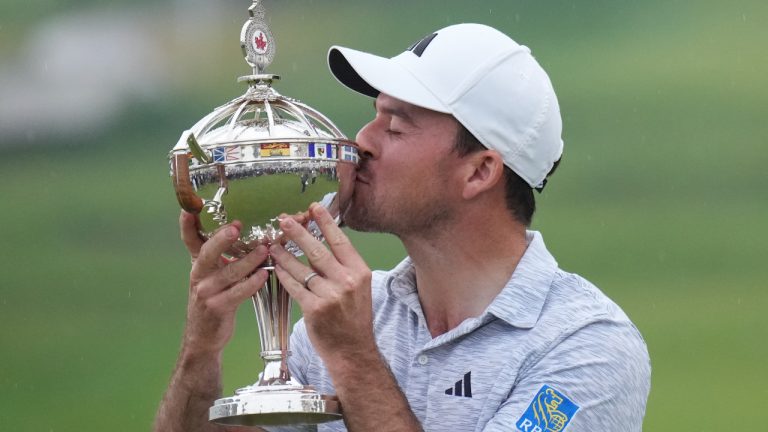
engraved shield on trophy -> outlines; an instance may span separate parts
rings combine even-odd
[[[280,77],[263,73],[275,56],[274,39],[266,21],[263,6],[256,0],[249,9],[250,15],[241,32],[241,46],[253,73],[238,80],[249,85],[245,94],[217,108],[184,132],[170,153],[171,174],[178,201],[183,209],[199,216],[202,236],[207,238],[221,226],[235,220],[243,222],[240,239],[225,253],[234,258],[242,256],[261,244],[282,243],[297,256],[303,253],[290,242],[286,243],[276,223],[277,215],[305,211],[311,202],[322,202],[338,220],[351,195],[358,158],[356,145],[347,139],[331,121],[319,112],[297,100],[280,95],[271,85]],[[272,264],[268,261],[262,266],[270,272],[266,285],[253,298],[265,366],[255,384],[237,390],[235,395],[217,400],[210,409],[209,420],[230,425],[312,424],[341,419],[340,408],[335,396],[318,394],[313,388],[296,383],[288,372],[290,316],[290,298],[275,276]],[[318,228],[311,223],[308,228],[317,238],[322,237]]]

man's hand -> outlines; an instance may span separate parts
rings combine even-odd
[[[267,257],[267,247],[260,246],[239,260],[227,262],[220,256],[239,238],[240,226],[238,222],[221,227],[208,241],[203,242],[199,235],[199,221],[197,216],[182,211],[180,218],[181,236],[192,258],[193,265],[190,274],[190,282],[187,323],[184,339],[184,349],[193,352],[221,352],[233,334],[236,309],[245,300],[256,293],[264,284],[267,278],[267,271],[262,269],[253,272]]]
[[[288,239],[296,243],[304,252],[311,267],[306,266],[280,246],[273,245],[270,252],[276,264],[275,270],[284,287],[301,307],[310,339],[318,353],[327,363],[336,358],[351,358],[362,353],[377,353],[372,324],[371,271],[326,209],[322,205],[314,204],[310,207],[309,217],[315,220],[329,245],[330,250],[317,240],[292,217],[281,218],[280,226]],[[309,279],[305,288],[304,280],[314,272],[318,275]]]
[[[343,408],[345,425],[350,432],[377,430],[386,425],[385,430],[402,432],[421,431],[420,425],[378,349],[374,336],[371,285],[371,271],[326,209],[314,203],[310,208],[310,218],[315,220],[329,245],[328,249],[292,218],[282,218],[280,225],[286,237],[294,242],[304,251],[311,266],[306,266],[280,246],[272,246],[270,252],[276,264],[275,270],[285,288],[301,307],[308,335],[315,349],[326,365]]]
[[[231,430],[208,421],[208,410],[215,399],[221,396],[221,352],[233,334],[236,308],[241,303],[264,285],[267,275],[265,270],[254,271],[267,257],[266,247],[259,247],[241,259],[229,262],[220,256],[239,238],[240,224],[236,222],[221,228],[206,242],[199,235],[199,220],[196,215],[181,211],[180,220],[181,236],[192,258],[187,319],[182,349],[170,383],[157,414],[153,430],[157,432],[219,432]]]

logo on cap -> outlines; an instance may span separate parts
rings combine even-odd
[[[427,47],[437,35],[437,33],[433,33],[433,34],[426,36],[417,42],[411,45],[407,50],[412,52],[419,57],[421,57],[424,51]]]

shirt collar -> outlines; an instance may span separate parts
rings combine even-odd
[[[528,246],[507,284],[492,302],[481,317],[482,322],[488,321],[485,315],[490,314],[499,318],[516,327],[523,328],[532,328],[538,320],[557,268],[557,262],[546,248],[541,234],[536,231],[526,231]],[[406,258],[390,271],[387,287],[389,295],[399,299],[422,318],[423,314],[416,289],[414,266],[410,256]]]
[[[532,328],[538,320],[542,310],[557,268],[557,262],[546,248],[541,233],[534,231],[527,231],[526,236],[528,247],[514,271],[510,280],[489,306],[486,312],[492,314],[516,327],[523,328]]]
[[[387,286],[390,295],[394,295],[400,297],[416,290],[415,283],[415,268],[410,257],[406,256],[402,261],[389,271],[389,282]]]

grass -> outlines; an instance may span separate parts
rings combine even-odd
[[[767,255],[765,145],[768,140],[764,51],[766,7],[762,2],[662,2],[489,2],[487,8],[464,2],[389,2],[371,23],[367,4],[337,1],[314,5],[308,0],[274,7],[281,32],[295,37],[283,45],[276,69],[284,70],[281,93],[298,96],[332,117],[350,134],[371,114],[370,102],[339,89],[322,67],[322,53],[333,42],[394,54],[431,28],[458,21],[480,21],[499,26],[528,43],[550,72],[559,94],[565,125],[565,160],[540,200],[535,223],[563,268],[586,276],[620,304],[642,331],[651,353],[654,375],[644,430],[709,431],[751,429],[760,424],[758,402],[768,399],[768,375],[762,363],[768,354],[768,291],[764,290],[768,272],[763,261]],[[232,63],[203,65],[206,71],[222,69],[216,83],[199,83],[189,72],[182,81],[196,85],[153,106],[136,106],[121,117],[121,124],[105,132],[87,132],[80,143],[63,139],[58,147],[0,150],[0,225],[3,229],[0,263],[0,429],[16,431],[75,431],[102,428],[131,431],[148,429],[174,363],[183,326],[189,265],[175,227],[178,212],[164,157],[181,132],[206,111],[239,91],[230,78],[244,71],[235,51]],[[255,380],[259,367],[256,325],[247,304],[238,315],[237,333],[225,353],[225,393]],[[402,246],[390,236],[349,233],[372,268],[389,268],[402,258]],[[28,10],[0,29],[4,37],[33,18]],[[18,2],[9,2],[3,10],[11,14]],[[330,30],[325,22],[345,23]]]

